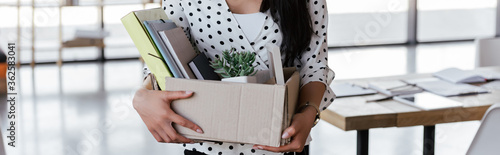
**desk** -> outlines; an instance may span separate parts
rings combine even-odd
[[[369,129],[373,128],[390,127],[403,127],[424,125],[424,136],[423,155],[434,155],[434,147],[435,125],[441,123],[459,122],[463,121],[480,120],[491,104],[500,103],[500,90],[492,90],[492,93],[463,96],[448,97],[450,99],[464,103],[464,107],[446,109],[442,110],[425,111],[391,100],[367,103],[366,104],[365,100],[381,94],[350,97],[338,98],[325,110],[321,114],[322,119],[331,124],[345,131],[357,130],[357,155],[368,155],[368,143]],[[348,82],[366,86],[368,82],[380,80],[394,80],[420,78],[431,77],[433,74],[409,74],[411,75],[393,76],[372,78],[345,80],[334,81],[338,83]],[[479,70],[500,72],[500,67],[485,67],[476,69]]]

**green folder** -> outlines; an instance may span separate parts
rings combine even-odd
[[[127,31],[132,39],[140,54],[143,59],[150,70],[155,76],[161,90],[165,90],[165,77],[173,77],[167,66],[162,56],[153,41],[147,30],[143,24],[141,24],[145,21],[154,20],[161,20],[159,19],[167,20],[168,18],[163,9],[159,8],[153,8],[155,9],[150,9],[135,11],[133,11],[122,18],[121,20]]]

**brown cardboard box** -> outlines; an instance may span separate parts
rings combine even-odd
[[[284,69],[284,74],[286,81],[286,85],[266,84],[236,83],[216,81],[208,81],[173,78],[166,77],[166,89],[170,91],[176,91],[180,90],[193,91],[194,95],[188,99],[177,100],[172,103],[172,107],[175,112],[199,125],[203,130],[205,134],[200,134],[178,125],[174,124],[174,126],[180,134],[192,139],[206,141],[216,141],[242,143],[266,145],[275,147],[286,144],[288,140],[281,140],[282,131],[289,126],[293,114],[294,114],[299,92],[299,73],[293,68]]]

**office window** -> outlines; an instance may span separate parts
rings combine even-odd
[[[16,41],[17,37],[17,21],[18,23],[17,16],[17,8],[12,6],[0,6],[0,14],[10,14],[10,16],[0,16],[0,21],[4,21],[0,26],[0,49],[6,51],[8,50],[6,46],[7,44],[11,42]]]
[[[335,79],[336,80],[359,78],[374,77],[386,76],[406,74],[408,65],[407,56],[408,58],[408,52],[407,48],[402,45],[400,46],[390,46],[386,47],[382,46],[374,47],[357,47],[337,48],[332,50],[328,53],[329,59],[328,64],[331,69],[335,71],[336,74]],[[391,61],[381,61],[384,60],[390,60]]]
[[[417,45],[416,50],[416,73],[431,73],[439,71],[447,68],[454,67],[466,70],[474,69],[475,65],[475,44],[472,42],[449,42],[451,43],[428,44],[423,44]]]
[[[407,24],[408,0],[336,0],[327,0],[329,15],[329,27],[328,44],[330,47],[335,46],[345,46],[368,45],[394,43],[403,43],[407,41]]]
[[[73,40],[75,38],[75,34],[76,30],[100,30],[100,25],[98,13],[98,6],[72,6],[70,7],[62,7],[62,29],[63,41]],[[63,48],[62,55],[63,61],[86,60],[93,60],[98,58],[98,54],[99,50],[97,47],[86,47],[82,48]]]
[[[88,5],[86,6],[90,5],[94,5],[94,6],[99,4],[99,0],[67,0],[65,1],[70,1],[77,2],[77,5],[85,6]]]
[[[0,2],[0,6],[5,5],[16,5],[17,4],[17,0],[3,0]]]
[[[35,6],[58,6],[60,4],[60,0],[35,0]]]
[[[31,29],[32,21],[32,13],[33,9],[32,8],[27,6],[22,6],[24,7],[20,7],[20,24],[21,30],[20,41],[21,42],[17,43],[20,51],[18,54],[19,60],[23,63],[27,63],[31,62],[32,55],[31,54],[32,40],[33,34]],[[18,29],[15,27],[13,27],[13,29]]]
[[[109,59],[112,58],[124,58],[139,57],[139,53],[134,45],[132,40],[127,32],[125,28],[122,24],[120,19],[131,11],[135,10],[139,10],[143,9],[143,5],[138,4],[136,5],[112,5],[104,7],[104,29],[109,32],[110,35],[104,40],[106,46],[104,56]]]
[[[139,4],[143,2],[145,0],[103,0],[104,4]]]
[[[494,36],[495,32],[495,24],[497,0],[482,0],[478,1],[466,0],[418,0],[418,18],[417,39],[422,42],[452,40],[475,39],[473,38],[481,37]]]
[[[125,5],[110,5],[104,7],[104,29],[110,33],[110,36],[104,40],[106,46],[104,56],[107,59],[132,58],[139,57],[139,53],[128,33],[121,23],[121,18],[132,11],[151,8],[160,7],[159,3],[146,3],[145,5],[141,4]]]
[[[35,62],[53,62],[57,60],[58,56],[58,49],[60,45],[59,42],[59,31],[58,27],[59,23],[59,16],[60,16],[58,7],[49,7],[35,7],[34,13],[35,13],[34,19],[35,33],[33,34],[35,38],[34,47],[35,45]],[[42,5],[49,5],[49,3]],[[22,54],[28,54],[27,52]]]

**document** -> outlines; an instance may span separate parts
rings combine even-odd
[[[425,90],[438,95],[445,96],[452,96],[465,95],[472,94],[487,93],[488,91],[487,89],[480,87],[468,84],[460,83],[452,83],[447,81],[439,80],[438,81],[434,81],[424,82],[417,83],[417,86]]]
[[[454,83],[476,83],[485,82],[489,80],[496,80],[500,79],[500,73],[493,72],[479,71],[474,70],[466,71],[460,69],[454,68],[450,68],[437,72],[433,74],[434,76],[447,81]]]
[[[356,96],[373,94],[377,93],[377,91],[370,89],[363,88],[359,86],[353,84],[347,83],[335,83],[331,85],[331,87],[337,98],[342,97]]]
[[[422,89],[398,80],[389,80],[385,81],[380,81],[370,82],[369,84],[369,88],[371,88],[377,91],[386,95],[392,96],[410,94],[418,93],[423,91]]]

